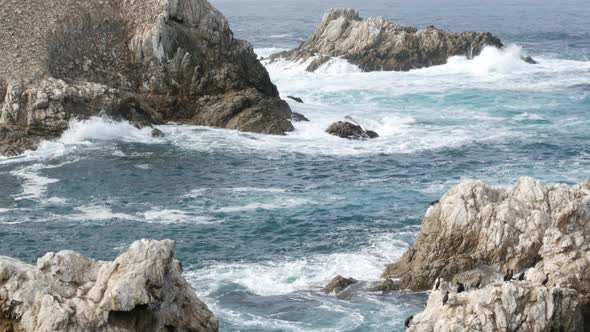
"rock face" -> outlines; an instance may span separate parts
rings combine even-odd
[[[571,289],[561,288],[545,288],[528,281],[514,281],[503,283],[496,283],[489,285],[483,289],[459,293],[450,293],[448,301],[444,306],[442,300],[446,290],[442,289],[431,293],[425,310],[421,313],[415,315],[409,330],[417,332],[452,331],[583,331],[581,314],[578,308],[577,292]]]
[[[365,71],[402,71],[444,64],[450,56],[464,55],[470,58],[479,54],[485,46],[503,47],[501,41],[490,33],[468,32],[457,33],[444,31],[431,26],[420,30],[414,27],[401,26],[387,21],[381,17],[361,18],[358,12],[352,9],[332,9],[325,14],[319,27],[313,35],[296,49],[272,55],[271,59],[275,60],[281,58],[291,61],[310,61],[307,70],[314,71],[333,57],[341,57]]]
[[[429,289],[438,276],[450,281],[455,274],[485,266],[492,266],[497,272],[512,269],[518,272],[533,267],[527,274],[527,279],[540,282],[548,272],[551,276],[549,286],[559,285],[577,290],[585,303],[590,302],[590,274],[584,272],[590,268],[590,181],[573,186],[561,185],[547,186],[536,180],[524,177],[511,188],[492,187],[480,181],[467,181],[450,190],[439,202],[428,209],[415,245],[408,250],[399,261],[387,267],[384,275],[400,278],[402,287],[418,290]]]
[[[350,122],[338,121],[338,122],[331,124],[326,131],[329,134],[343,138],[351,139],[355,140],[364,139],[371,139],[379,137],[374,131],[365,131],[360,125],[354,124]]]
[[[514,303],[505,304],[504,312],[496,313],[493,319],[506,320],[502,315],[512,312],[513,322],[520,321],[529,310],[528,319],[538,319],[538,314],[532,315],[539,308],[548,308],[544,312],[548,315],[552,312],[573,306],[571,298],[577,301],[579,310],[587,313],[590,306],[590,204],[590,181],[571,186],[563,185],[546,185],[532,178],[521,178],[512,188],[492,187],[480,181],[468,181],[460,184],[444,195],[440,201],[429,208],[423,221],[416,243],[396,263],[389,265],[384,273],[384,277],[399,278],[401,287],[416,290],[430,289],[438,276],[447,281],[462,281],[469,288],[480,280],[485,292],[485,301],[491,298],[501,298],[504,304],[509,298],[516,297],[530,300],[529,304],[517,310]],[[468,318],[469,310],[475,310],[474,315],[481,318],[489,307],[491,311],[495,302],[484,302],[475,295],[467,295],[474,297],[461,302],[461,317]],[[493,273],[514,269],[514,278],[525,272],[525,282],[516,282],[516,289],[494,284],[502,278],[503,273]],[[546,274],[550,274],[547,288],[551,291],[543,293],[541,286]],[[586,317],[584,324],[590,328],[590,318]],[[551,321],[556,316],[547,316],[545,321]],[[450,317],[459,313],[445,311]],[[572,321],[568,318],[560,318],[565,322]],[[539,326],[535,331],[546,331]]]
[[[218,323],[205,304],[198,299],[194,291],[181,274],[181,266],[175,258],[175,243],[169,240],[161,241],[142,240],[133,243],[127,251],[112,262],[95,261],[72,251],[49,253],[38,260],[36,267],[7,257],[0,257],[0,331],[25,331],[29,332],[62,331],[218,331]]]
[[[64,131],[70,119],[105,113],[132,121],[138,119],[151,123],[171,121],[271,134],[282,134],[292,130],[290,109],[287,103],[279,98],[277,90],[248,43],[235,39],[224,16],[205,0],[115,0],[93,1],[61,0],[50,1],[8,1],[0,7],[0,123],[1,131],[10,135],[0,135],[4,153],[20,151],[42,138],[52,138]],[[24,140],[31,144],[18,144]]]

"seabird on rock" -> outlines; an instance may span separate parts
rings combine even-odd
[[[520,281],[524,281],[525,279],[525,272],[523,272],[519,275],[518,280]]]
[[[459,282],[457,282],[457,293],[461,293],[461,292],[465,291],[465,287],[463,283]]]
[[[546,274],[546,275],[543,281],[542,282],[542,286],[546,286],[549,280],[549,274]]]
[[[449,291],[446,291],[446,292],[443,298],[442,303],[443,301],[443,307],[446,304],[449,298]]]
[[[441,279],[440,277],[438,278],[437,279],[435,286],[435,290],[439,290],[439,288],[441,283]]]
[[[506,271],[508,272],[504,275],[503,281],[504,279],[505,283],[507,281],[511,281],[513,276],[513,271],[514,270],[510,269]]]
[[[413,316],[411,316],[407,318],[406,319],[404,322],[404,326],[406,329],[410,327],[413,319]]]

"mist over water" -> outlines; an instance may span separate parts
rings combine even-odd
[[[452,57],[446,65],[405,72],[364,73],[342,60],[333,60],[316,73],[305,73],[305,64],[278,62],[265,64],[282,97],[293,95],[303,98],[305,105],[288,100],[293,110],[303,114],[312,121],[294,123],[296,131],[286,136],[269,136],[202,127],[175,125],[158,126],[167,136],[155,140],[148,131],[100,117],[72,123],[63,137],[17,157],[0,157],[0,253],[31,262],[46,252],[70,248],[99,259],[113,259],[137,238],[177,239],[177,254],[185,266],[185,275],[220,319],[222,331],[403,331],[402,320],[423,308],[427,293],[364,294],[342,301],[318,291],[337,274],[362,280],[378,280],[385,264],[396,260],[413,242],[428,204],[461,180],[476,178],[500,185],[513,184],[520,175],[533,176],[549,182],[575,183],[590,177],[590,79],[588,6],[575,0],[563,3],[499,2],[492,4],[419,1],[413,5],[380,1],[217,0],[212,2],[227,16],[237,37],[251,41],[260,57],[295,46],[312,32],[327,7],[357,7],[364,17],[378,14],[404,24],[433,25],[450,30],[487,30],[496,33],[508,47],[503,50],[488,48],[472,62],[463,57]],[[372,141],[347,141],[324,133],[329,124],[347,116],[381,135]],[[540,63],[534,66],[519,61],[522,55],[530,55]]]

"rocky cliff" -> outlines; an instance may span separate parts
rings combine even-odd
[[[58,136],[67,126],[69,119],[104,113],[115,117],[152,124],[170,121],[272,134],[282,134],[293,129],[290,120],[291,112],[287,103],[281,100],[265,69],[258,61],[250,45],[234,37],[224,16],[205,0],[112,0],[90,1],[67,0],[47,1],[42,0],[16,1],[9,0],[0,7],[0,134],[0,153],[17,153],[33,145],[40,139]]]
[[[181,274],[181,266],[175,258],[175,243],[169,240],[161,241],[140,240],[132,244],[127,252],[111,262],[96,261],[71,251],[49,253],[38,260],[36,267],[7,257],[0,257],[0,331],[25,331],[29,332],[62,331],[218,331],[218,323],[205,304],[198,299],[194,291]]]
[[[400,287],[415,290],[430,290],[440,277],[444,288],[462,281],[468,289],[483,288],[464,294],[451,293],[448,307],[441,306],[442,290],[433,292],[425,313],[415,318],[425,326],[416,331],[457,330],[457,324],[471,322],[474,329],[488,331],[515,330],[515,324],[523,321],[523,331],[552,331],[552,322],[556,320],[564,322],[560,327],[565,331],[576,331],[581,323],[577,322],[576,329],[568,327],[582,314],[586,328],[590,327],[590,317],[588,310],[590,302],[590,213],[590,181],[571,186],[563,185],[547,185],[527,177],[521,179],[512,187],[494,187],[479,181],[468,181],[460,184],[445,194],[440,201],[429,208],[425,216],[416,242],[399,260],[385,268],[384,277],[399,279]],[[511,278],[524,280],[502,284],[503,271],[515,270]],[[435,317],[448,317],[437,324]],[[497,326],[489,329],[480,326]],[[431,307],[431,302],[436,302],[437,306]],[[542,285],[547,275],[547,283]]]
[[[403,71],[443,64],[452,56],[463,55],[471,58],[479,54],[485,46],[503,47],[501,41],[490,33],[470,32],[448,32],[431,26],[420,30],[414,27],[401,26],[387,21],[381,17],[361,18],[358,12],[352,9],[332,9],[325,14],[319,27],[309,38],[296,49],[272,55],[271,59],[275,60],[281,58],[291,61],[309,61],[307,71],[314,71],[333,57],[341,57],[365,71]]]

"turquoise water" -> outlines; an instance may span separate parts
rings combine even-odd
[[[222,331],[402,331],[403,318],[423,309],[426,293],[361,294],[345,302],[317,292],[337,273],[368,281],[378,279],[384,264],[396,260],[415,239],[422,216],[430,203],[461,180],[475,178],[506,186],[525,174],[551,182],[573,183],[590,178],[590,79],[588,6],[579,1],[557,3],[503,2],[485,5],[463,2],[418,2],[412,5],[383,1],[240,1],[218,0],[213,3],[227,16],[237,36],[252,41],[259,55],[295,46],[314,29],[326,7],[349,6],[359,8],[364,16],[379,14],[407,24],[434,25],[453,30],[491,30],[510,46],[504,51],[489,49],[473,61],[454,57],[447,65],[403,73],[362,73],[342,61],[334,61],[317,73],[305,73],[302,65],[285,63],[266,65],[281,94],[301,96],[307,103],[290,105],[313,121],[295,124],[296,131],[285,138],[198,127],[169,125],[160,127],[168,136],[157,140],[129,125],[98,118],[74,123],[59,141],[45,143],[39,150],[20,157],[0,159],[0,253],[32,262],[45,252],[70,248],[100,259],[112,259],[138,238],[171,238],[178,241],[178,257],[183,261],[187,277],[220,319]],[[327,125],[348,115],[382,136],[374,141],[352,142],[324,134]],[[535,67],[518,60],[525,53],[541,62]]]

